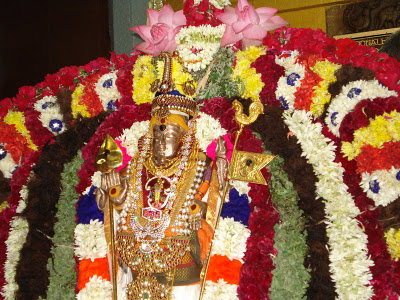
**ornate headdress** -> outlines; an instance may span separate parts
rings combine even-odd
[[[197,114],[197,103],[193,97],[196,91],[196,87],[193,79],[189,79],[182,83],[180,83],[180,88],[184,95],[177,89],[175,89],[175,85],[172,74],[173,70],[173,61],[170,53],[164,52],[158,57],[162,59],[164,63],[164,68],[162,78],[154,81],[151,86],[151,91],[156,92],[155,97],[152,102],[152,116],[162,123],[164,123],[171,114],[176,114],[193,117]]]

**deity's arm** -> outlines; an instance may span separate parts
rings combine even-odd
[[[227,149],[225,140],[221,137],[218,140],[216,150],[216,157],[215,164],[216,162],[218,180],[219,186],[219,191],[222,198],[223,194],[226,183],[228,179],[227,177],[228,173],[229,164],[227,158]]]
[[[128,182],[127,178],[122,177],[121,174],[115,171],[110,171],[112,172],[103,173],[101,179],[101,184],[100,188],[96,189],[95,192],[96,200],[99,210],[104,211],[108,199],[111,199],[115,206],[119,206],[123,204],[126,198],[127,193],[128,189]]]

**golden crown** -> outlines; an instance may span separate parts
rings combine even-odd
[[[194,95],[196,91],[194,80],[188,80],[181,84],[181,88],[187,96],[181,94],[178,90],[174,89],[175,85],[172,79],[172,59],[171,54],[164,52],[160,54],[159,58],[163,59],[164,65],[163,75],[161,79],[157,79],[151,84],[151,92],[157,92],[155,97],[152,102],[152,116],[160,120],[167,118],[173,112],[182,113],[192,117],[197,114],[197,104],[194,98],[187,97]]]

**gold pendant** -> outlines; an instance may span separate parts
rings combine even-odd
[[[148,273],[142,272],[141,271],[135,281],[131,282],[128,286],[127,296],[128,300],[155,300],[170,299],[170,296],[172,289],[171,287],[163,284],[160,284],[155,277]]]

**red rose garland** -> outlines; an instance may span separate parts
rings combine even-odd
[[[255,68],[257,72],[261,74],[261,79],[264,84],[264,86],[260,94],[260,98],[262,103],[272,106],[279,106],[280,102],[276,100],[275,92],[277,88],[277,84],[280,77],[284,75],[284,67],[280,66],[275,63],[275,56],[279,52],[275,50],[269,50],[265,55],[261,55],[256,61],[252,63],[251,67]]]

